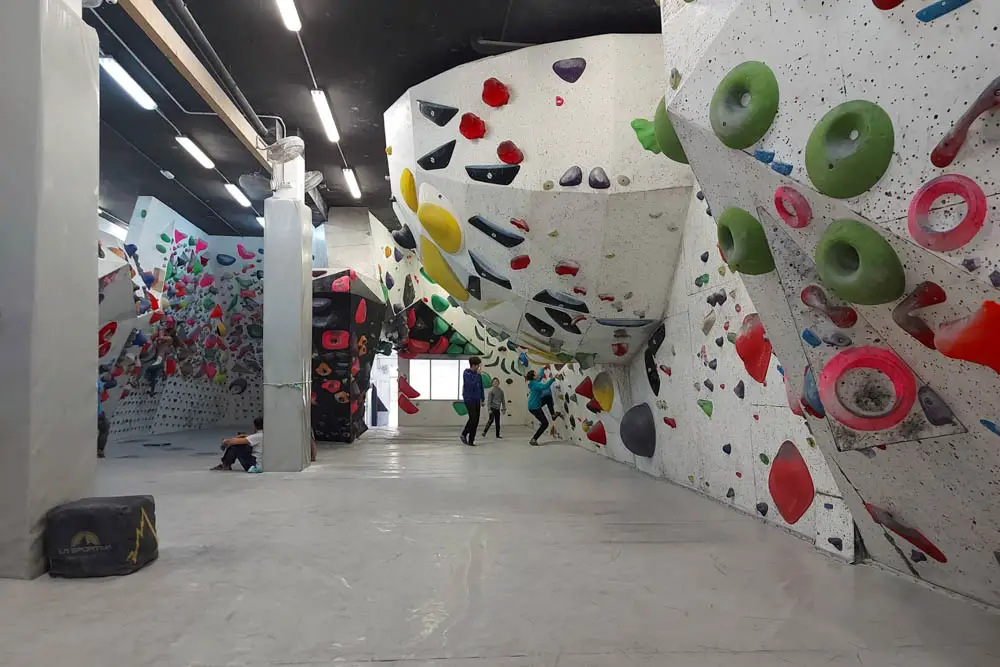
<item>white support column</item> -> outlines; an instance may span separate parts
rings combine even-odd
[[[264,289],[264,385],[263,389],[264,421],[263,469],[267,472],[301,471],[309,464],[311,432],[310,416],[311,372],[311,278],[312,233],[311,215],[304,202],[304,158],[298,158],[274,170],[278,185],[274,196],[265,201],[265,259],[266,265]]]
[[[39,0],[31,2],[0,2],[0,108],[0,151],[6,166],[0,170],[0,304],[0,386],[6,388],[0,406],[0,577],[28,578],[43,573],[42,532],[44,515],[55,505],[90,494],[96,462],[97,299],[96,216],[99,169],[99,97],[98,42],[96,35],[79,17],[63,0]]]

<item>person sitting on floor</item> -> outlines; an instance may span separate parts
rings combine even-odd
[[[255,432],[248,435],[239,434],[235,437],[224,439],[222,443],[223,455],[220,464],[212,468],[212,470],[232,470],[233,463],[238,460],[247,473],[262,473],[260,462],[262,453],[263,429],[263,417],[257,417],[254,421]]]

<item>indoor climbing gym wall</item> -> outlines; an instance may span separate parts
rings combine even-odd
[[[1000,495],[996,491],[1000,452],[1000,358],[995,340],[1000,326],[1000,234],[997,217],[1000,137],[996,26],[1000,25],[1000,4],[993,2],[801,0],[775,8],[748,0],[662,0],[667,106],[653,117],[654,136],[672,161],[689,162],[712,213],[684,231],[708,251],[708,293],[717,277],[711,270],[720,254],[729,270],[739,272],[745,291],[727,295],[710,335],[722,335],[722,346],[706,343],[708,359],[732,349],[750,374],[768,348],[780,359],[781,377],[772,359],[766,371],[767,388],[744,378],[745,400],[767,402],[750,429],[766,429],[767,415],[781,410],[803,414],[812,436],[775,433],[795,446],[767,452],[772,478],[780,461],[790,482],[800,456],[811,469],[812,443],[825,456],[870,556],[883,564],[990,604],[1000,605]],[[708,396],[699,367],[700,398],[713,423],[724,414],[719,396],[733,399],[729,377]],[[667,365],[676,347],[669,325],[655,360]],[[812,475],[817,497],[808,511],[822,516],[818,493],[832,481]],[[728,323],[737,340],[731,347],[717,327]],[[784,502],[797,506],[803,484],[799,481]],[[697,334],[700,322],[693,311],[690,330]],[[755,307],[734,314],[750,298]],[[775,497],[768,517],[783,504]],[[788,399],[775,400],[780,386]]]
[[[388,161],[395,208],[402,227],[392,234],[397,245],[418,255],[426,274],[484,324],[509,334],[513,342],[562,359],[622,361],[631,357],[664,314],[692,184],[690,170],[643,148],[630,122],[654,108],[664,88],[661,41],[657,35],[609,35],[532,47],[462,65],[411,88],[385,113]],[[652,124],[648,123],[637,130],[648,145],[653,139]],[[635,280],[636,267],[641,267],[643,280]]]
[[[128,286],[129,316],[106,317],[102,303],[99,347],[104,406],[111,424],[111,439],[187,430],[222,424],[244,427],[261,414],[263,250],[261,237],[220,237],[207,235],[157,200],[142,196],[137,202],[125,243],[103,234],[98,267],[121,262],[116,274],[130,277]],[[123,302],[116,280],[101,286],[104,301]]]

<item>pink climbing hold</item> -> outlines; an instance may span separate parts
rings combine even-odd
[[[362,298],[359,302],[355,312],[354,319],[357,324],[364,324],[367,318],[367,300]]]
[[[256,256],[255,252],[247,250],[243,244],[237,244],[237,251],[241,259],[247,260],[252,259]]]
[[[988,207],[985,193],[979,185],[970,178],[957,174],[948,174],[936,178],[923,185],[914,196],[908,209],[908,230],[913,239],[924,248],[941,252],[957,250],[972,241],[985,222]],[[930,224],[930,211],[934,202],[947,195],[956,195],[963,200],[967,208],[966,216],[955,226],[945,231],[935,231]]]
[[[915,378],[909,368],[891,350],[869,346],[845,349],[828,361],[820,374],[818,385],[819,396],[828,416],[855,430],[868,432],[886,430],[895,426],[904,420],[909,413],[916,399],[917,392]],[[881,409],[881,413],[863,417],[842,404],[837,384],[848,372],[858,369],[870,369],[885,375],[892,383],[894,396],[892,405],[874,406],[874,409]],[[877,391],[866,392],[864,386],[855,393],[865,396],[880,396],[885,392]]]
[[[342,276],[342,277],[335,279],[332,284],[331,289],[334,292],[347,292],[350,290],[351,280],[351,276]]]
[[[510,101],[510,93],[508,87],[503,83],[497,79],[492,77],[484,81],[482,93],[482,101],[490,107],[497,108],[504,106]]]
[[[530,257],[527,255],[520,255],[515,257],[510,260],[510,265],[512,269],[516,270],[520,270],[524,269],[528,267],[530,263]]]
[[[555,274],[562,276],[576,276],[580,269],[579,264],[573,261],[565,260],[558,263],[555,268]]]
[[[208,248],[208,244],[203,240],[199,238],[196,242],[195,247],[195,253],[197,254],[202,252]]]
[[[174,242],[179,243],[188,237],[183,233],[176,229],[174,229]]]
[[[804,305],[825,315],[837,326],[841,328],[851,328],[857,321],[857,312],[849,306],[831,306],[827,296],[821,287],[814,285],[808,285],[801,291],[800,298]]]
[[[204,372],[206,376],[210,379],[214,379],[217,373],[217,367],[213,364],[207,362],[204,366]]]
[[[753,379],[762,384],[765,382],[773,346],[768,339],[762,322],[758,314],[752,313],[745,317],[735,343],[737,353],[743,362],[747,371]]]
[[[208,287],[213,284],[214,280],[212,275],[207,274],[201,277],[199,282],[199,286],[203,288]]]
[[[774,205],[780,217],[790,228],[805,228],[813,218],[810,205],[803,195],[790,186],[781,186],[776,190],[774,198]]]

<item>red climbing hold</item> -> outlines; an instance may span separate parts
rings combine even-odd
[[[359,302],[355,314],[354,319],[357,324],[362,324],[366,321],[367,315],[367,301],[362,298]]]
[[[411,353],[418,354],[422,354],[427,353],[430,349],[430,343],[421,340],[411,339],[408,342],[408,349]]]
[[[221,307],[217,303],[209,315],[210,318],[221,318],[223,314]]]
[[[522,218],[511,218],[510,222],[514,226],[520,230],[525,232],[529,232],[530,230],[528,223]]]
[[[788,524],[795,524],[804,514],[812,503],[815,496],[815,488],[807,465],[794,443],[785,440],[772,460],[768,482],[768,488],[772,498],[782,517]]]
[[[606,432],[602,422],[598,421],[587,431],[587,436],[589,440],[603,446],[607,444]]]
[[[479,116],[473,113],[464,113],[461,118],[459,127],[459,131],[462,136],[469,140],[476,140],[484,137],[486,133],[486,124]]]
[[[938,562],[947,563],[947,557],[926,537],[918,530],[908,526],[899,521],[891,512],[866,502],[864,506],[876,523],[890,530],[909,542]]]
[[[165,363],[165,372],[167,376],[173,376],[177,371],[177,364],[176,360],[172,358],[168,358]]]
[[[148,297],[150,302],[150,309],[155,310],[159,309],[160,305],[158,299],[152,293],[148,293]]]
[[[665,373],[668,377],[673,375],[672,374],[672,369],[669,367],[664,365],[660,365],[659,367],[661,371]]]
[[[754,380],[763,384],[767,374],[772,350],[772,346],[766,335],[763,324],[758,314],[752,313],[745,317],[742,326],[735,343],[737,353],[743,362],[747,371]]]
[[[407,309],[407,328],[413,328],[416,323],[416,312],[412,309]]]
[[[405,396],[401,394],[398,398],[398,404],[400,408],[404,412],[408,414],[415,414],[420,410]]]
[[[555,103],[557,107],[559,107],[563,106],[565,102],[564,98],[560,96],[556,96],[555,99]]]
[[[331,330],[323,332],[321,344],[324,349],[331,350],[347,349],[349,342],[349,332],[341,330]]]
[[[200,256],[199,258],[200,262],[203,267],[208,265],[209,259],[207,256]]]
[[[889,10],[893,9],[901,4],[905,0],[872,0],[875,7],[881,10]]]
[[[449,338],[445,336],[441,336],[430,348],[428,351],[429,354],[445,354],[450,344]]]
[[[598,414],[602,412],[602,408],[599,402],[595,399],[592,399],[586,403],[585,406],[589,411],[593,413]]]
[[[528,267],[530,263],[530,257],[527,255],[520,255],[511,259],[510,264],[511,268],[515,270],[520,270],[524,269]]]
[[[100,344],[98,351],[99,358],[103,357],[110,353],[111,349],[111,342],[107,341]]]
[[[558,263],[555,268],[555,274],[562,276],[575,276],[578,274],[580,267],[576,262],[565,260]]]
[[[341,390],[342,384],[340,380],[333,379],[335,380],[325,380],[320,384],[321,388],[330,393],[335,393]]]
[[[606,294],[599,294],[598,296],[601,301],[609,302],[613,302],[616,300],[615,299],[614,295]]]
[[[519,164],[524,160],[523,152],[519,149],[513,141],[505,140],[498,145],[497,150],[497,154],[499,159],[506,164],[514,165]]]
[[[584,287],[574,286],[572,290],[574,294],[577,294],[585,296],[587,295],[587,291]]]
[[[628,353],[628,345],[625,343],[613,343],[611,347],[615,356],[621,357]]]
[[[666,418],[666,416],[663,420],[665,424],[674,429],[677,427],[677,423],[675,419],[673,418]]]
[[[928,324],[918,315],[914,315],[912,311],[946,302],[946,294],[941,286],[933,282],[926,281],[921,283],[898,305],[892,310],[892,317],[895,323],[929,349],[935,349],[935,334]]]
[[[583,381],[575,388],[575,393],[587,398],[594,399],[592,379],[586,376]]]
[[[978,311],[965,318],[941,325],[934,338],[934,342],[938,350],[945,356],[987,366],[1000,374],[1000,345],[996,345],[996,333],[1000,327],[1000,303],[986,300]]]
[[[492,77],[484,81],[482,93],[482,101],[489,106],[496,108],[502,107],[509,102],[510,96],[510,92],[506,85],[497,79]]]
[[[398,382],[399,393],[409,399],[419,398],[420,393],[409,384],[405,377],[399,375]]]
[[[111,337],[113,337],[117,330],[117,322],[111,321],[104,325],[99,331],[99,342],[107,342]]]

